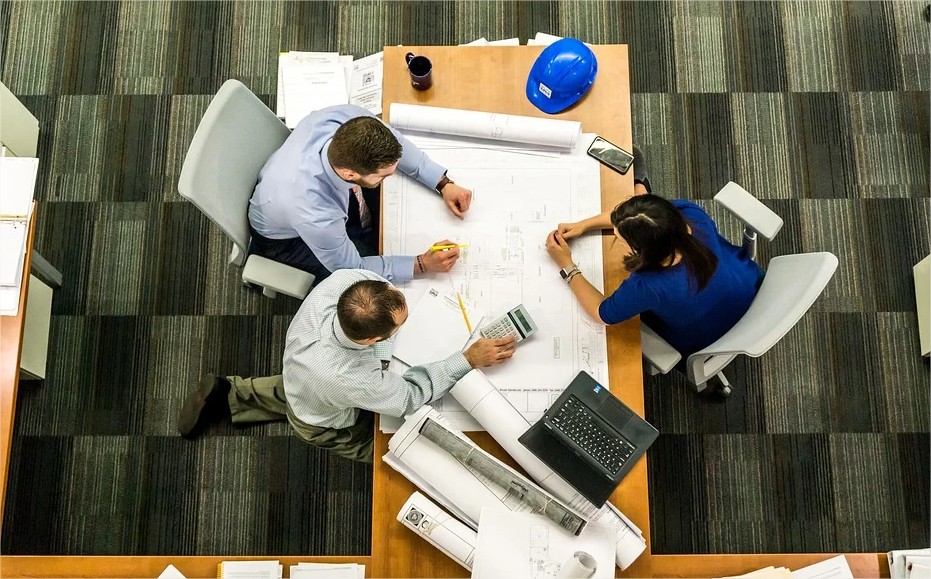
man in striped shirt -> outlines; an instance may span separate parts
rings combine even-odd
[[[386,371],[393,347],[393,336],[409,316],[404,295],[375,272],[357,269],[338,270],[318,285],[305,300],[288,329],[281,376],[258,378],[204,376],[182,409],[179,418],[179,431],[184,438],[197,437],[211,421],[230,415],[235,424],[287,419],[299,437],[309,443],[354,460],[371,462],[373,458],[373,412],[401,417],[442,396],[472,369],[503,363],[514,354],[514,338],[480,339],[464,352],[455,352],[444,360],[410,368],[402,377]]]

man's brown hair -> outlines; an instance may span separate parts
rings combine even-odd
[[[375,338],[386,338],[396,327],[394,316],[395,312],[402,311],[406,304],[403,294],[384,281],[370,280],[362,280],[353,284],[342,293],[337,304],[337,319],[347,337],[357,341]]]
[[[334,168],[349,169],[361,175],[370,175],[385,167],[393,164],[401,158],[402,150],[400,143],[388,127],[374,117],[364,116],[351,119],[340,126],[334,134],[328,150],[328,160]]]

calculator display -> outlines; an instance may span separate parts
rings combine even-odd
[[[519,322],[523,330],[524,335],[531,331],[529,324],[523,315],[520,309],[517,309],[512,311],[514,315]]]

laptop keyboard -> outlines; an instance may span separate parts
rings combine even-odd
[[[586,452],[610,473],[614,476],[635,451],[634,446],[616,435],[608,432],[597,423],[591,410],[575,396],[571,395],[550,419],[550,422]]]

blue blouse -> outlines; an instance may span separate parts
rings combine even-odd
[[[713,221],[701,207],[687,200],[672,200],[673,205],[679,209],[692,228],[692,235],[712,251],[718,260],[717,268],[706,287],[701,292],[696,292],[696,283],[690,276],[683,262],[660,271],[634,272],[599,306],[599,314],[605,324],[615,324],[641,313],[641,319],[685,357],[709,345],[725,334],[748,310],[762,282],[763,272],[755,262],[740,255],[741,249],[728,242],[719,234]]]

